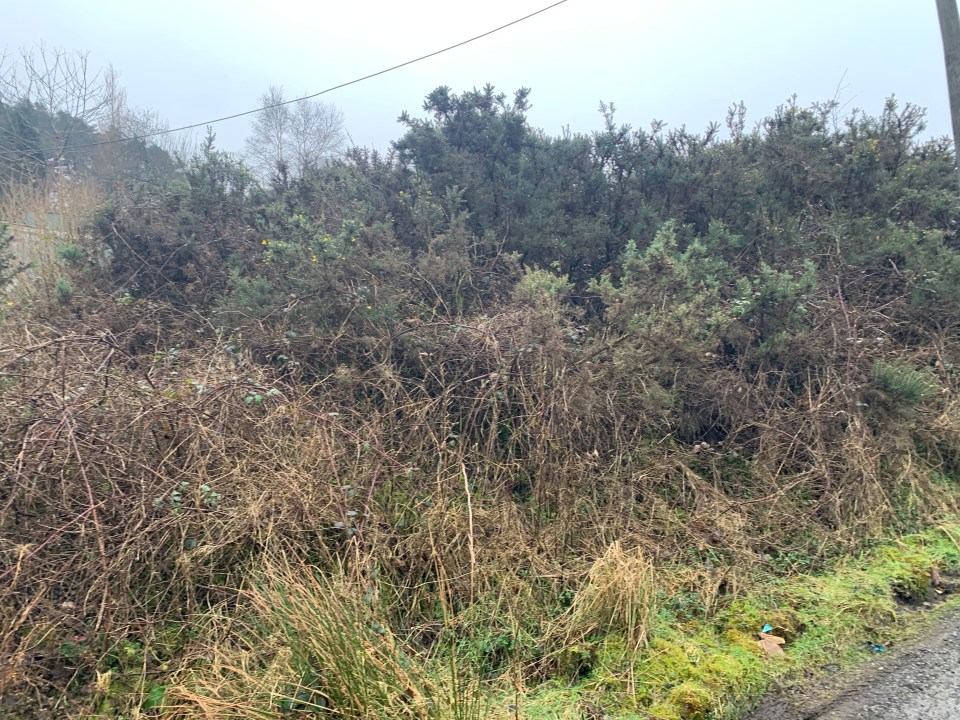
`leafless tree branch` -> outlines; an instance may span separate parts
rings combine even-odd
[[[279,86],[272,86],[259,98],[263,109],[251,123],[251,133],[246,142],[247,157],[252,167],[265,179],[279,171],[298,178],[311,168],[318,167],[342,149],[347,139],[342,112],[333,105],[313,100],[303,100],[290,104],[285,104],[284,90]]]

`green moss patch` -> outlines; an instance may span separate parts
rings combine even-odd
[[[557,708],[583,707],[586,702],[603,708],[608,717],[671,720],[694,720],[735,716],[745,702],[762,694],[774,679],[818,668],[827,662],[851,663],[867,657],[870,652],[908,634],[922,616],[915,610],[929,599],[941,597],[931,583],[933,569],[946,578],[960,568],[960,524],[948,524],[872,548],[857,558],[842,561],[825,574],[799,575],[784,579],[759,579],[753,591],[725,605],[709,618],[679,621],[672,613],[664,611],[657,616],[648,645],[636,654],[625,651],[623,643],[613,636],[598,643],[597,659],[589,675],[569,688],[545,687],[530,693],[520,707],[522,718],[568,717]],[[784,657],[769,657],[758,644],[758,634],[767,625],[771,634],[784,638]]]

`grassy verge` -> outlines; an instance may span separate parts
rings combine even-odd
[[[679,586],[677,567],[654,570],[615,543],[596,564],[579,595],[536,644],[524,643],[519,626],[514,628],[512,653],[495,677],[480,677],[497,638],[503,638],[504,618],[481,619],[482,598],[459,620],[444,610],[436,628],[442,638],[430,652],[418,651],[416,643],[395,634],[369,586],[319,575],[306,563],[287,560],[266,567],[242,594],[241,605],[230,614],[208,614],[176,673],[141,706],[168,718],[314,717],[393,718],[524,718],[535,720],[598,718],[689,720],[735,717],[774,682],[819,672],[824,665],[853,665],[918,631],[936,608],[950,606],[960,564],[960,524],[952,522],[897,539],[876,543],[857,557],[844,557],[820,573],[756,578],[749,591],[712,609],[696,598],[656,590]],[[769,655],[757,641],[762,630],[783,639],[783,655]],[[619,578],[621,593],[612,592],[611,577]]]
[[[592,640],[583,651],[591,658],[590,666],[577,683],[550,682],[526,695],[514,712],[509,699],[501,700],[502,717],[516,716],[533,719],[594,717],[680,719],[736,717],[745,702],[760,696],[775,680],[820,669],[826,663],[852,664],[901,639],[922,623],[924,603],[948,596],[949,590],[933,586],[931,578],[939,576],[944,587],[960,565],[960,525],[952,523],[875,546],[858,557],[841,560],[829,572],[815,575],[802,574],[782,579],[759,579],[753,591],[707,618],[701,608],[681,607],[675,600],[661,607],[651,627],[648,645],[634,654],[617,635]],[[783,657],[769,657],[758,645],[758,633],[769,624],[770,633],[785,639]]]

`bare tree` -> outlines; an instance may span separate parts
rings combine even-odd
[[[282,87],[272,86],[261,97],[262,111],[257,114],[251,125],[251,134],[246,140],[247,155],[253,167],[266,179],[277,172],[282,176],[300,177],[308,170],[319,166],[342,149],[347,140],[342,112],[333,105],[313,100],[301,100],[287,104]]]
[[[156,111],[131,108],[115,68],[93,69],[85,52],[65,50],[40,45],[0,56],[0,184],[6,192],[15,184],[42,187],[49,201],[58,202],[77,184],[90,179],[104,188],[126,177],[148,178],[169,177],[178,170],[170,156],[182,162],[188,159],[197,146],[191,134],[166,133],[169,126]],[[142,139],[142,142],[120,142],[131,139]]]
[[[0,102],[7,108],[26,102],[43,111],[53,124],[53,135],[59,145],[51,153],[57,160],[68,145],[78,119],[91,128],[99,127],[109,115],[117,87],[106,82],[103,73],[90,69],[87,52],[69,51],[40,44],[33,48],[21,49],[16,57],[5,53],[0,59]]]
[[[937,0],[937,7],[943,44],[954,139],[958,160],[958,172],[960,172],[960,18],[956,0]],[[957,181],[960,182],[960,174]]]
[[[254,116],[251,126],[251,134],[246,141],[247,154],[252,166],[264,177],[268,177],[287,162],[286,152],[290,133],[290,119],[291,111],[289,105],[284,104],[283,88],[279,86],[271,86],[260,98],[262,110]]]
[[[291,114],[290,161],[294,163],[297,173],[302,175],[308,169],[317,167],[326,159],[340,151],[346,142],[346,137],[342,112],[334,106],[320,101],[302,100],[293,105]]]
[[[119,74],[111,65],[103,75],[109,101],[106,116],[98,129],[105,135],[116,139],[125,138],[144,138],[148,144],[155,145],[165,151],[179,162],[185,162],[200,148],[195,134],[188,131],[170,133],[168,121],[162,118],[157,110],[129,107],[126,90],[119,85]]]

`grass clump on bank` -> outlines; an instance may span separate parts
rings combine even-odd
[[[165,691],[163,707],[170,717],[273,717],[291,714],[322,715],[330,713],[349,718],[482,718],[483,701],[473,680],[457,672],[455,655],[447,664],[421,657],[395,637],[372,597],[361,595],[359,585],[323,576],[307,564],[285,560],[265,566],[251,587],[241,594],[241,602],[229,619],[211,612],[205,619],[206,635],[198,645],[196,666],[181,673]]]

